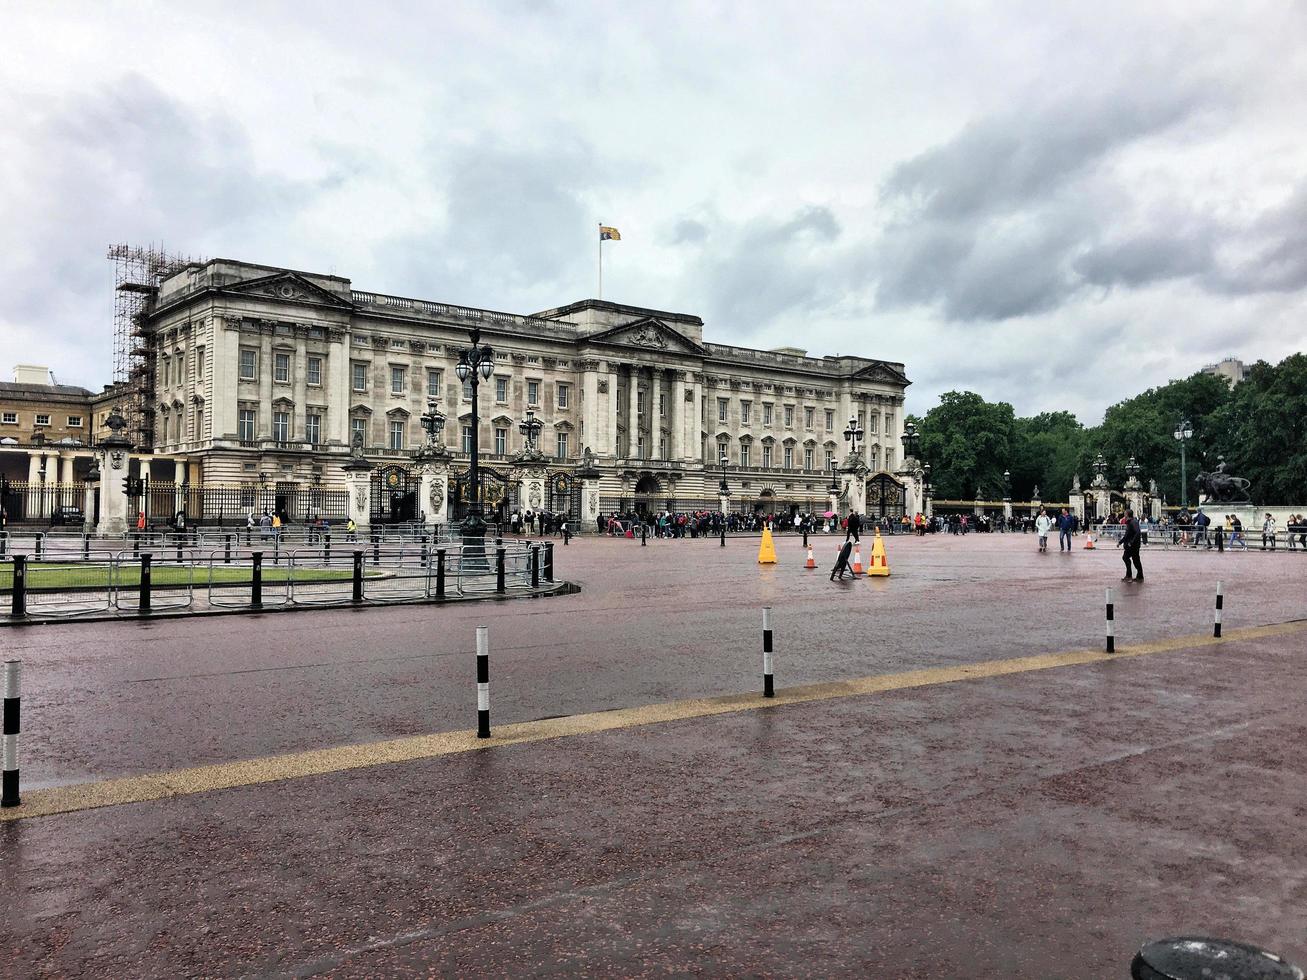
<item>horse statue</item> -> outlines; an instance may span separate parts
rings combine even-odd
[[[1249,501],[1248,489],[1251,483],[1247,479],[1231,476],[1219,470],[1211,472],[1203,471],[1198,474],[1196,481],[1199,491],[1211,501],[1226,503]]]

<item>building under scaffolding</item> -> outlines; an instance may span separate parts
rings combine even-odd
[[[113,383],[123,395],[118,407],[128,422],[127,435],[140,450],[153,449],[154,425],[154,362],[151,337],[143,328],[142,316],[163,279],[196,259],[164,252],[161,248],[118,244],[108,247],[107,258],[114,262],[115,292],[114,308]]]

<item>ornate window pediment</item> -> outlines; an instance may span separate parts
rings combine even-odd
[[[411,413],[406,409],[399,407],[395,407],[386,412],[386,416],[389,418],[409,418]]]
[[[352,414],[369,416],[373,413],[371,407],[363,403],[359,403],[352,406],[349,410]]]
[[[563,420],[554,423],[554,428],[558,431],[568,432],[573,431],[574,427],[571,423]]]

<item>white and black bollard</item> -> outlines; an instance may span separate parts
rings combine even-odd
[[[1115,653],[1114,614],[1113,590],[1109,587],[1106,591],[1106,653]]]
[[[13,807],[20,804],[20,792],[18,754],[18,738],[20,730],[20,700],[21,660],[7,660],[4,665],[3,732],[3,770],[0,788],[0,807]]]
[[[771,606],[763,608],[763,697],[774,697],[773,656],[773,636],[771,620]]]
[[[1213,635],[1216,638],[1220,638],[1222,634],[1223,602],[1224,597],[1223,592],[1223,584],[1219,579],[1216,588]]]
[[[488,635],[488,626],[477,626],[476,632],[477,706],[478,738],[490,738]]]

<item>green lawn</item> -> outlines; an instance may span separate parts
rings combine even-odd
[[[29,591],[92,588],[102,589],[108,587],[110,571],[108,565],[29,562],[27,582]],[[298,584],[349,580],[353,577],[350,569],[329,569],[296,568],[293,573],[286,567],[264,564],[261,580],[266,584],[281,583],[291,579]],[[152,566],[151,585],[159,587],[184,585],[191,580],[189,569],[168,565]],[[242,567],[223,567],[214,565],[212,583],[235,585],[248,584],[251,578],[250,569]],[[139,565],[122,565],[116,580],[121,587],[139,586]],[[12,589],[12,564],[0,565],[0,590]],[[210,582],[208,567],[195,569],[193,585],[202,586]],[[376,577],[378,572],[365,572],[366,577]]]

